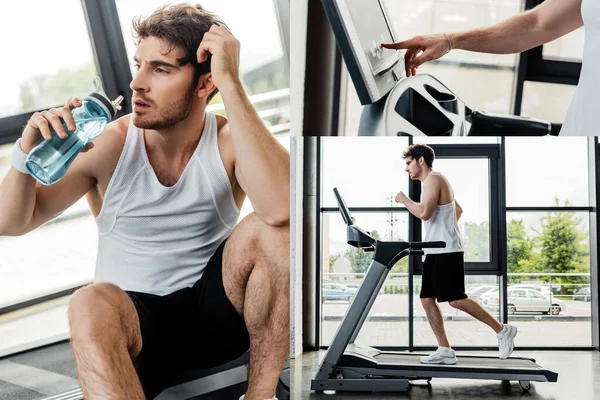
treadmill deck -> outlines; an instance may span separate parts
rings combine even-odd
[[[504,359],[487,356],[471,356],[457,355],[457,364],[450,365],[430,364],[424,364],[420,362],[420,357],[427,354],[403,353],[394,353],[384,352],[374,356],[375,363],[347,354],[343,356],[337,368],[339,370],[350,370],[369,375],[412,377],[425,377],[479,379],[526,380],[548,382],[556,382],[558,377],[557,373],[547,370],[536,364],[534,359],[514,357]]]

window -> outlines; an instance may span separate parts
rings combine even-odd
[[[456,201],[460,204],[464,211],[459,221],[459,225],[465,249],[465,262],[489,262],[491,258],[490,233],[490,198],[489,181],[490,171],[488,159],[483,158],[463,159],[441,159],[434,160],[434,169],[440,172],[447,177],[453,189]]]
[[[527,292],[529,297],[535,298],[538,299],[545,299],[545,296],[543,296],[537,292],[533,291],[534,290],[530,290],[528,291]]]
[[[439,303],[444,320],[445,328],[452,346],[457,347],[466,346],[470,347],[477,346],[497,346],[497,339],[495,333],[489,328],[469,315],[450,306],[447,302]],[[468,297],[481,304],[497,300],[498,296],[499,281],[497,276],[466,275],[465,280],[465,286]],[[425,312],[418,298],[421,285],[421,276],[415,276],[414,282],[415,293],[414,340],[414,346],[428,346],[437,347],[437,342],[432,330],[425,316]],[[497,305],[489,310],[493,317],[499,318]]]
[[[459,143],[455,145],[448,142],[432,145],[436,153],[434,168],[448,178],[464,211],[460,224],[465,245],[467,267],[476,266],[465,279],[467,295],[498,319],[503,306],[508,310],[508,322],[520,328],[519,346],[550,347],[590,346],[592,317],[589,294],[592,244],[589,236],[595,219],[591,218],[590,188],[589,138],[509,138],[501,139],[498,145]],[[403,186],[401,173],[391,172],[402,166],[387,163],[408,145],[407,138],[322,138],[322,145],[322,280],[327,284],[334,282],[349,286],[361,282],[364,269],[352,269],[346,256],[352,249],[346,244],[345,227],[329,192],[340,182],[347,184],[341,192],[349,207],[365,207],[354,213],[358,227],[391,237],[390,221],[395,221],[396,237],[401,239],[408,233],[409,213],[401,208],[391,213],[382,188]],[[400,265],[385,281],[358,341],[371,345],[408,347],[410,324],[402,323],[409,315],[407,307],[413,307],[413,343],[415,347],[435,346],[436,342],[418,298],[422,275],[413,276],[413,305],[409,305],[409,284]],[[496,346],[496,336],[489,328],[443,302],[441,306],[448,332],[455,332],[451,338],[452,346]],[[348,306],[349,302],[325,300],[322,310],[322,344],[327,345]],[[498,218],[506,218],[506,253],[495,258],[494,236],[500,230],[489,225]],[[496,275],[479,275],[479,267],[488,272],[484,264],[492,264],[502,276],[504,265],[494,264],[494,259],[505,261],[507,270],[506,288],[500,288],[502,280]],[[357,265],[368,266],[371,254],[363,253],[351,258]],[[493,183],[498,176],[496,166],[498,162],[505,167],[505,182]],[[501,198],[491,190],[494,186],[506,189],[506,212]],[[478,226],[472,234],[464,231],[466,223]],[[480,251],[471,255],[470,244],[476,244]],[[507,304],[500,295],[507,290]]]
[[[472,144],[476,143],[493,144],[498,144],[501,138],[494,136],[460,136],[452,137],[451,143],[447,137],[433,136],[414,136],[413,139],[413,143],[420,143],[432,145],[435,144]]]
[[[583,60],[584,34],[584,28],[582,27],[551,42],[544,44],[541,49],[534,48],[524,53],[528,65],[522,88],[517,89],[522,92],[521,115],[529,117],[541,118],[554,123],[564,123],[568,108],[573,98],[575,89],[578,82]]]
[[[508,304],[509,322],[518,326],[527,335],[520,335],[520,346],[589,346],[591,342],[591,310],[589,303],[577,301],[576,291],[590,285],[590,208],[589,192],[595,188],[589,188],[588,138],[574,138],[506,138],[506,164],[506,186],[507,204],[510,208],[506,215],[508,285],[529,286],[530,304]]]
[[[36,2],[32,9],[32,2],[13,2],[10,7],[10,13],[5,13],[6,17],[0,27],[0,38],[5,54],[10,55],[11,62],[3,62],[0,78],[0,118],[48,108],[61,105],[71,96],[84,96],[93,90],[92,80],[97,74],[90,41],[80,0],[57,0],[52,2]],[[60,46],[48,46],[47,43],[62,43],[67,45],[59,50]],[[8,17],[9,14],[13,16],[26,16],[26,27],[22,19]],[[52,16],[52,24],[48,24],[48,16]],[[40,37],[40,28],[43,32],[43,38]]]
[[[346,243],[346,227],[339,212],[322,213],[322,227],[323,243],[321,260],[323,285],[321,291],[322,345],[329,345],[346,311],[365,275],[373,254],[351,246]],[[378,295],[369,315],[374,320],[366,320],[358,340],[363,343],[382,345],[408,345],[408,332],[406,328],[406,319],[408,315],[408,258],[402,258],[392,269]],[[369,232],[376,238],[383,240],[408,240],[408,213],[376,212],[372,213],[352,212],[358,226]],[[380,335],[381,329],[393,328],[388,335]],[[383,322],[381,316],[386,316]]]
[[[537,138],[506,138],[506,197],[507,206],[589,206],[588,171],[588,142],[586,137],[562,138],[551,137]]]
[[[590,284],[590,249],[589,233],[590,223],[589,212],[557,211],[514,211],[506,214],[507,224],[508,250],[507,263],[509,288],[515,285],[530,287],[527,291],[528,297],[540,302],[528,304],[516,304],[509,302],[509,322],[517,325],[520,330],[528,333],[520,335],[519,346],[589,346],[591,342],[591,303],[576,301],[576,291]],[[531,191],[540,189],[532,186]]]
[[[97,74],[89,35],[80,0],[58,0],[54,2],[36,2],[33,13],[29,2],[16,2],[11,5],[10,15],[26,15],[28,26],[45,27],[43,41],[35,29],[24,29],[22,20],[7,18],[0,27],[3,47],[15,62],[3,64],[0,80],[0,118],[4,118],[61,105],[71,96],[83,97],[93,90],[92,80]],[[29,300],[52,294],[90,281],[93,276],[93,261],[95,250],[94,222],[84,203],[80,202],[63,215],[61,221],[45,226],[24,238],[0,237],[0,309]],[[0,353],[28,343],[62,335],[66,332],[67,323],[64,300],[57,299],[38,307],[36,311],[44,310],[44,329],[40,329],[32,320],[31,312],[3,313],[0,327]],[[0,179],[4,178],[9,169],[12,144],[0,146]],[[46,43],[65,43],[68,48],[43,45]]]
[[[577,62],[582,62],[585,32],[583,26],[575,31],[571,32],[564,36],[553,41],[543,45],[543,58],[547,59]]]
[[[524,82],[521,116],[539,118],[554,123],[563,123],[565,119],[574,95],[576,87],[572,85],[559,84],[529,81]],[[548,101],[551,97],[552,101]]]
[[[322,138],[323,166],[323,207],[338,207],[333,194],[333,188],[337,187],[349,207],[400,207],[394,200],[396,194],[400,191],[408,192],[408,181],[402,153],[408,145],[408,139],[390,137],[373,139],[374,138]]]

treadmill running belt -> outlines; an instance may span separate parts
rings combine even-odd
[[[454,365],[443,365],[447,368],[456,368],[461,369],[466,367],[471,368],[483,368],[481,369],[498,368],[528,369],[537,371],[541,369],[532,359],[520,358],[514,358],[502,359],[491,357],[462,356],[458,354],[456,355],[458,362]],[[375,356],[378,362],[390,365],[400,364],[413,366],[417,365],[425,368],[439,366],[435,364],[424,364],[420,362],[420,357],[427,354],[391,354],[386,353]]]

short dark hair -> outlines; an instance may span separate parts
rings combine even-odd
[[[402,154],[403,159],[410,157],[418,161],[422,156],[426,164],[431,168],[435,157],[435,153],[433,149],[429,146],[425,144],[412,144],[408,148],[404,150],[403,155]]]
[[[211,56],[204,62],[198,64],[196,53],[205,33],[215,24],[226,26],[217,15],[206,10],[201,5],[178,4],[174,5],[165,5],[159,8],[151,15],[143,20],[140,16],[133,18],[133,34],[137,46],[142,39],[151,36],[164,40],[170,44],[169,52],[178,47],[182,48],[186,54],[182,57],[177,59],[177,63],[181,66],[191,63],[194,69],[192,84],[194,88],[198,83],[200,76],[210,72]],[[216,88],[207,98],[207,103],[218,93]]]

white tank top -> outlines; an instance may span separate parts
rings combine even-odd
[[[579,82],[576,88],[574,97],[570,106],[560,133],[561,136],[595,136],[600,135],[600,108],[598,100],[598,92],[600,88],[600,0],[582,0],[581,11],[584,22],[585,35],[583,61]]]
[[[456,217],[456,205],[454,200],[450,203],[436,206],[430,220],[424,221],[424,226],[426,233],[424,241],[443,241],[447,244],[445,248],[429,248],[423,249],[426,254],[433,254],[457,252],[463,252],[463,247]]]
[[[217,140],[217,124],[215,115],[207,113],[203,132],[197,147],[177,183],[171,187],[165,187],[159,182],[147,156],[143,131],[130,123],[121,156],[107,188],[102,208],[96,219],[99,234],[98,251],[95,274],[95,281],[113,283],[122,289],[160,295],[164,295],[192,285],[201,277],[208,261],[218,247],[230,234],[239,217],[239,210],[235,202],[227,173],[220,156]]]

